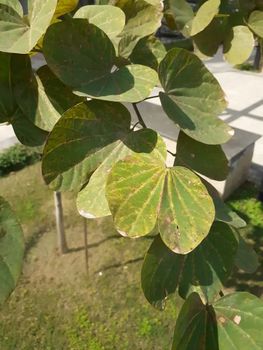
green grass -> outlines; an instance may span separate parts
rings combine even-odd
[[[152,308],[145,300],[140,287],[140,270],[144,254],[151,242],[149,238],[130,240],[119,236],[112,227],[110,220],[102,220],[88,223],[89,257],[89,278],[86,273],[83,246],[83,222],[77,213],[73,194],[63,195],[66,233],[70,252],[64,256],[60,256],[56,248],[56,234],[54,217],[53,194],[42,182],[40,172],[40,165],[36,164],[0,180],[0,192],[12,205],[16,211],[24,229],[26,242],[26,252],[23,273],[18,286],[0,312],[0,350],[102,350],[165,350],[170,348],[173,330],[181,301],[178,297],[171,298],[164,313]],[[243,186],[228,202],[247,219],[249,224],[242,234],[262,253],[258,245],[262,241],[263,217],[263,206],[255,199],[258,191],[250,184]],[[227,288],[247,289],[260,293],[262,276],[258,272],[251,276],[236,270]]]

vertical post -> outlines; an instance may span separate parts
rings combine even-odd
[[[68,249],[65,235],[64,224],[62,201],[61,193],[59,192],[54,192],[55,211],[56,219],[57,232],[58,244],[59,249],[61,254],[64,254],[68,252]]]
[[[89,265],[88,248],[88,234],[87,225],[87,221],[84,217],[83,219],[84,231],[84,242],[85,258],[85,264],[87,275],[89,275]]]
[[[262,72],[263,66],[263,41],[262,39],[258,39],[258,43],[256,47],[256,53],[254,61],[254,67],[257,71]]]

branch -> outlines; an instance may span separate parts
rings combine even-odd
[[[168,150],[166,151],[174,157],[176,157],[176,153],[172,153],[172,152]]]
[[[151,99],[157,98],[160,96],[158,95],[153,95],[155,96],[151,96],[146,98],[142,101],[141,102]]]
[[[138,119],[143,128],[147,128],[147,127],[141,115],[136,103],[132,103],[134,109]]]

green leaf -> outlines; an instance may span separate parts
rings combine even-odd
[[[254,40],[253,33],[249,29],[249,28],[245,26],[240,25],[232,28],[230,32],[224,42],[224,56],[227,61],[231,64],[235,65],[240,64],[246,61],[250,56],[253,50],[254,46]]]
[[[220,4],[220,0],[208,0],[199,8],[192,22],[191,33],[192,37],[193,36],[205,29],[211,22],[213,19],[218,13]]]
[[[0,51],[24,54],[28,53],[36,44],[40,38],[45,32],[54,14],[57,2],[56,0],[48,0],[44,1],[40,0],[28,0],[28,15],[23,17],[13,9],[15,7],[9,7],[0,3]],[[7,36],[9,40],[6,40]]]
[[[260,37],[263,38],[263,11],[255,11],[253,12],[252,12],[249,18],[248,23],[249,26],[254,33]]]
[[[166,154],[161,150],[159,156],[147,155],[140,154],[129,157],[122,161],[119,161],[112,169],[108,179],[106,195],[116,228],[122,234],[133,238],[147,235],[155,226],[158,220],[159,230],[163,239],[170,249],[179,253],[185,254],[192,250],[205,238],[208,233],[214,218],[214,208],[212,200],[209,196],[204,186],[196,175],[189,170],[183,167],[166,168],[165,163]]]
[[[161,1],[156,1],[152,2],[140,0],[119,0],[116,2],[116,6],[120,7],[125,14],[126,18],[126,24],[123,31],[120,35],[119,50],[119,54],[121,57],[128,58],[132,52],[139,40],[156,32],[156,31],[161,25],[161,20],[163,15],[162,10],[162,5]]]
[[[13,9],[19,16],[23,17],[23,8],[20,2],[19,1],[9,0],[0,0],[0,4],[5,5]]]
[[[81,103],[68,110],[57,123],[50,134],[44,149],[42,167],[43,176],[47,184],[53,183],[56,188],[62,190],[80,189],[88,180],[91,174],[115,148],[117,143],[130,132],[130,114],[124,106],[118,103],[98,101],[93,100],[86,103]]]
[[[171,12],[174,17],[178,30],[182,31],[185,35],[189,34],[189,30],[191,26],[191,23],[194,17],[194,13],[190,4],[185,0],[169,0],[169,7]]]
[[[219,181],[225,180],[228,174],[229,169],[228,165],[228,161],[220,145],[207,145],[194,140],[182,132],[180,132],[177,142],[176,159],[176,165],[182,165],[187,167],[195,171],[212,179]]]
[[[214,304],[214,308],[218,322],[218,341],[220,350],[225,350],[234,349],[243,350],[252,349],[259,350],[263,348],[262,328],[263,326],[263,301],[248,293],[234,293],[226,296],[219,300]]]
[[[136,153],[146,153],[155,152],[155,146],[158,151],[159,145],[162,141],[154,131],[149,129],[145,129],[134,132],[128,133],[125,138],[115,142],[115,146],[109,154],[107,155],[102,163],[92,175],[86,187],[78,194],[77,205],[79,211],[81,215],[87,218],[97,218],[111,215],[105,192],[108,175],[113,165],[118,161],[125,158],[127,156]]]
[[[209,306],[205,306],[197,293],[192,293],[181,308],[176,324],[173,341],[172,350],[219,350],[217,335],[217,328],[215,316],[213,309]]]
[[[130,59],[132,63],[144,65],[156,70],[158,69],[159,64],[165,56],[166,55],[166,51],[164,46],[161,41],[157,38],[153,37],[148,37],[141,39],[137,44],[132,53],[130,57]]]
[[[0,104],[0,122],[4,122],[9,120],[16,109],[16,105],[13,94],[12,87],[12,83],[10,78],[11,74],[10,75],[11,67],[11,55],[7,53],[0,52],[0,97],[1,95]]]
[[[104,32],[84,19],[75,19],[54,24],[50,26],[45,36],[43,49],[48,65],[61,81],[74,89],[76,93],[82,95],[104,100],[131,102],[137,102],[146,98],[157,83],[158,79],[155,71],[147,67],[138,65],[128,66],[119,68],[114,67],[116,58],[114,46]],[[56,50],[59,41],[59,50]]]
[[[125,25],[125,14],[120,8],[108,5],[89,5],[80,8],[75,14],[73,18],[84,18],[88,19],[89,23],[93,24],[98,27],[107,34],[110,39],[114,39],[118,35],[121,33]]]
[[[182,255],[174,253],[163,243],[160,236],[156,237],[146,255],[142,269],[141,281],[143,290],[146,298],[152,305],[160,309],[165,308],[165,301],[167,297],[178,289],[181,297],[185,298],[193,292],[198,292],[204,302],[211,302],[218,296],[223,284],[230,275],[233,267],[238,245],[238,242],[233,231],[228,225],[221,223],[214,223],[207,238],[194,250],[190,253],[186,255]]]
[[[233,211],[220,197],[216,189],[209,183],[206,180],[202,179],[202,181],[205,185],[209,193],[213,200],[216,214],[215,215],[215,220],[221,222],[223,222],[233,227],[234,228],[238,229],[246,227],[246,222]]]
[[[223,92],[218,82],[201,61],[193,54],[183,49],[176,48],[169,51],[159,67],[159,75],[160,81],[164,89],[164,93],[160,92],[160,97],[163,108],[167,115],[172,120],[189,136],[197,141],[208,144],[221,144],[227,142],[233,134],[232,128],[216,117],[226,108],[226,103]]]
[[[0,196],[0,282],[0,304],[2,304],[11,293],[15,287],[21,272],[24,250],[23,233],[21,227],[16,218],[9,204]]]
[[[79,0],[58,0],[58,1],[55,12],[53,17],[57,18],[70,12],[71,12],[78,6]]]
[[[39,128],[24,115],[22,111],[18,108],[14,114],[13,115],[11,121],[16,136],[21,143],[27,146],[34,147],[43,145],[46,140],[48,133],[40,128]]]
[[[235,261],[236,266],[247,273],[253,273],[258,269],[259,265],[259,260],[258,256],[250,244],[246,243],[246,242],[239,234],[239,243]]]

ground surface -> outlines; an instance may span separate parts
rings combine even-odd
[[[181,302],[179,298],[173,298],[168,302],[167,309],[163,312],[157,311],[147,304],[140,288],[140,270],[144,253],[151,242],[150,238],[131,240],[119,237],[112,228],[109,221],[101,221],[97,224],[89,224],[89,262],[90,274],[88,279],[85,270],[83,244],[83,222],[77,213],[72,195],[64,196],[64,204],[67,236],[70,252],[64,256],[59,256],[56,247],[56,240],[52,192],[45,187],[40,177],[40,165],[37,164],[0,180],[0,193],[13,205],[24,229],[26,241],[26,254],[23,275],[17,288],[8,301],[0,311],[0,350],[7,350],[166,350],[170,348],[173,329]],[[263,205],[255,199],[257,192],[252,185],[247,184],[231,200],[231,204],[248,219],[249,225],[243,232],[259,252],[262,246],[263,218]],[[260,296],[262,292],[262,268],[251,276],[236,270],[228,285],[229,289],[249,290]]]

